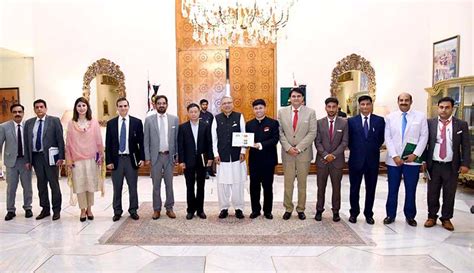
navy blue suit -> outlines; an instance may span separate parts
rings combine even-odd
[[[359,199],[359,194],[363,175],[365,179],[366,194],[364,212],[365,217],[373,217],[373,207],[377,180],[378,176],[380,156],[380,148],[384,141],[384,136],[385,122],[383,118],[377,115],[371,114],[369,120],[369,129],[367,139],[365,135],[361,115],[354,116],[348,119],[349,137],[349,142],[348,146],[350,150],[350,155],[348,163],[349,168],[350,190],[350,203],[351,207],[350,212],[351,216],[357,217],[360,212]]]

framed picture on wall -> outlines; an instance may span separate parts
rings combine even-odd
[[[437,82],[443,80],[454,78],[459,76],[459,58],[460,36],[458,35],[433,43],[433,85]]]
[[[9,88],[0,88],[0,101],[1,105],[0,118],[0,123],[2,123],[10,119],[11,119],[10,111],[10,107],[12,104],[19,103],[19,88],[17,87],[11,87]]]

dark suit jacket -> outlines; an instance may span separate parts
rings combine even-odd
[[[336,118],[335,123],[333,134],[333,140],[334,141],[330,142],[328,121],[327,117],[317,120],[317,135],[315,140],[315,144],[317,151],[316,163],[318,167],[323,167],[327,164],[322,163],[324,158],[327,154],[332,154],[337,158],[329,164],[332,164],[334,167],[342,169],[344,166],[345,159],[344,156],[344,151],[348,144],[349,135],[348,134],[348,129],[347,120],[343,118],[339,117]]]
[[[360,114],[348,119],[349,139],[349,144],[350,154],[348,163],[350,169],[362,169],[364,165],[365,161],[367,161],[368,165],[378,168],[380,159],[380,148],[384,141],[385,120],[381,117],[373,114],[370,115],[368,139],[365,138],[361,115]]]
[[[454,172],[458,172],[460,166],[464,166],[469,168],[471,161],[471,152],[469,134],[469,130],[467,122],[454,117],[452,119],[452,132],[453,156],[452,167]],[[438,129],[438,117],[428,120],[429,138],[427,146],[427,157],[426,159],[428,170],[432,171],[433,161],[433,155],[437,137]]]
[[[65,160],[65,155],[63,129],[59,118],[57,117],[46,115],[44,121],[42,130],[43,134],[42,142],[43,148],[43,152],[46,162],[50,163],[49,162],[49,148],[53,147],[57,147],[59,149],[58,160]],[[33,131],[34,125],[36,121],[37,117],[28,119],[25,123],[24,134],[24,139],[25,147],[24,147],[26,159],[28,163],[32,163],[33,141],[33,135],[37,133]]]
[[[278,163],[277,154],[277,149],[276,147],[279,140],[279,125],[278,121],[267,117],[265,117],[260,123],[257,119],[253,119],[246,123],[246,132],[250,133],[254,133],[254,142],[256,143],[260,142],[262,145],[262,150],[254,148],[249,148],[249,167],[251,171],[262,166],[274,167]]]
[[[129,116],[130,119],[129,124],[129,132],[128,141],[130,157],[131,162],[134,169],[138,169],[138,163],[145,158],[143,146],[144,140],[143,129],[143,125],[140,119],[134,118],[136,117]],[[119,158],[119,145],[118,122],[118,116],[113,118],[107,122],[106,133],[106,142],[105,146],[106,164],[114,164],[114,170],[117,169]]]
[[[191,168],[195,167],[197,163],[196,160],[203,160],[202,153],[205,160],[210,160],[214,159],[212,147],[212,141],[210,125],[204,121],[199,121],[197,144],[197,151],[196,149],[196,145],[192,131],[190,121],[184,123],[179,126],[178,135],[178,163],[185,163],[187,168]],[[205,167],[208,162],[203,162]]]

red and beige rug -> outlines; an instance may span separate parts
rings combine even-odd
[[[281,203],[274,203],[273,220],[266,219],[261,216],[255,219],[248,219],[249,211],[244,211],[246,218],[241,220],[235,218],[233,210],[229,210],[229,217],[225,219],[218,219],[219,208],[217,202],[205,202],[205,209],[208,219],[200,219],[196,216],[191,220],[186,220],[186,202],[177,202],[174,209],[177,215],[177,219],[170,219],[163,213],[160,219],[156,220],[151,219],[153,211],[151,202],[146,202],[141,204],[139,211],[140,219],[135,221],[128,217],[112,227],[99,241],[104,244],[139,245],[313,245],[317,246],[326,245],[366,245],[371,242],[365,241],[342,220],[336,223],[332,221],[332,212],[326,212],[323,216],[323,221],[318,222],[313,219],[314,211],[307,209],[307,219],[303,221],[298,219],[296,213],[293,213],[292,218],[286,221],[281,218],[284,210]],[[250,208],[250,204],[246,204],[246,208]]]

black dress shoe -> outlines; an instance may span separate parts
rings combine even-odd
[[[5,221],[7,221],[11,220],[16,216],[15,212],[7,212],[7,213],[5,217]]]
[[[92,215],[87,215],[87,219],[90,220],[94,220],[94,216]]]
[[[223,211],[222,209],[218,217],[221,219],[227,218],[228,216],[228,211],[227,209],[223,209]]]
[[[131,213],[130,216],[133,220],[138,220],[139,219],[139,215],[136,213]]]
[[[194,215],[194,213],[187,213],[186,215],[186,219],[189,220],[193,219]]]
[[[340,219],[339,213],[333,213],[333,221],[335,222],[339,222],[341,218]]]
[[[236,211],[235,209],[235,214],[236,218],[241,219],[243,219],[245,217],[242,211],[243,210],[238,209]]]
[[[259,212],[252,212],[249,217],[252,219],[254,219],[261,215],[261,213]]]
[[[31,218],[33,215],[32,210],[28,209],[29,210],[25,210],[25,218]]]
[[[289,220],[291,216],[291,212],[285,212],[282,218],[285,220]]]
[[[417,223],[415,219],[406,219],[406,221],[408,224],[409,225],[415,227],[417,226]]]
[[[317,211],[314,219],[317,221],[322,221],[322,211]]]
[[[201,213],[197,213],[197,216],[202,219],[206,219],[207,217],[205,213],[203,212],[199,212]]]
[[[53,213],[53,215],[52,220],[55,221],[60,219],[60,212],[56,212],[58,213]]]
[[[395,219],[387,216],[383,221],[384,225],[387,225],[392,223],[396,220]]]
[[[264,217],[267,219],[271,219],[269,220],[273,219],[273,217],[272,213],[264,213]]]
[[[46,217],[50,216],[50,212],[42,211],[36,218],[36,220],[40,220]]]
[[[357,217],[355,216],[350,216],[349,218],[349,222],[351,223],[355,223],[354,224],[357,222]]]
[[[366,217],[366,220],[367,224],[372,225],[376,224],[375,223],[375,219],[374,221],[373,217]]]
[[[122,216],[117,214],[113,216],[112,220],[115,222],[119,220],[120,220],[121,217]]]
[[[88,217],[80,217],[80,222],[85,222],[87,218]]]
[[[298,218],[301,220],[305,220],[306,218],[306,216],[304,212],[298,212]]]

